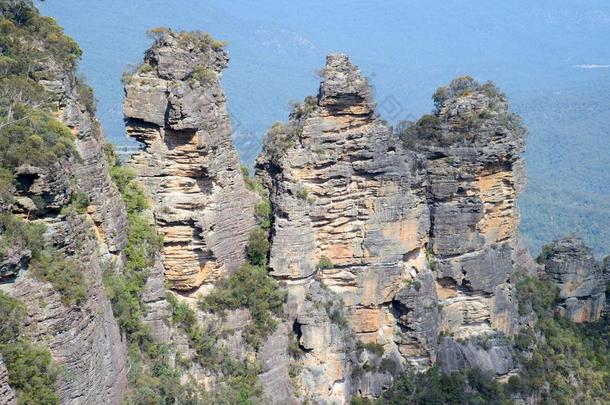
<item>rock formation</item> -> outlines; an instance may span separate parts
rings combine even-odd
[[[482,85],[467,77],[454,80],[449,86],[440,88],[434,95],[436,108],[432,115],[425,116],[403,133],[403,139],[407,145],[424,154],[427,161],[427,196],[431,214],[430,241],[428,246],[429,260],[435,272],[440,311],[440,332],[450,337],[444,339],[440,364],[450,370],[454,368],[444,363],[446,358],[467,356],[467,352],[461,349],[448,355],[449,347],[461,345],[444,340],[468,340],[487,336],[504,347],[491,346],[493,351],[502,350],[504,358],[510,356],[506,341],[495,339],[497,331],[510,336],[515,332],[517,317],[511,275],[522,260],[518,232],[519,217],[516,200],[525,183],[522,157],[525,132],[518,117],[508,111],[507,99],[490,83]],[[473,362],[484,368],[490,365],[500,374],[504,374],[511,369],[495,361]],[[466,358],[457,362],[473,363]]]
[[[545,247],[541,256],[541,260],[544,265],[546,273],[550,276],[551,280],[560,290],[559,295],[565,315],[575,322],[580,323],[598,320],[604,307],[606,299],[605,295],[606,285],[603,275],[603,268],[594,258],[591,249],[587,247],[581,239],[569,237],[564,239],[555,241]]]
[[[210,287],[224,275],[232,271],[245,260],[245,244],[254,225],[252,209],[254,201],[245,187],[237,155],[232,145],[230,124],[220,83],[220,73],[228,62],[228,56],[221,46],[206,34],[196,33],[176,33],[166,31],[160,33],[152,48],[146,52],[144,63],[133,75],[125,78],[125,114],[128,135],[143,143],[143,149],[132,157],[129,163],[137,172],[138,178],[153,201],[153,209],[158,233],[164,236],[163,257],[165,277],[173,289],[191,291],[205,285]]]
[[[27,335],[35,341],[42,342],[50,349],[54,358],[64,369],[63,377],[58,387],[58,392],[63,404],[116,403],[123,397],[126,385],[126,349],[102,285],[102,265],[100,247],[93,231],[94,222],[77,217],[73,218],[49,225],[49,238],[67,255],[84,264],[81,269],[83,278],[87,281],[87,299],[78,306],[68,306],[62,303],[61,295],[50,284],[28,277],[26,273],[20,275],[8,291],[23,302],[27,303],[27,316],[24,327]]]
[[[506,98],[491,84],[480,85],[470,78],[457,79],[435,94],[436,111],[405,129],[401,141],[376,113],[369,85],[345,55],[329,55],[322,76],[319,94],[296,106],[287,125],[275,124],[269,132],[262,153],[256,163],[257,173],[270,190],[274,216],[271,236],[270,271],[273,276],[286,282],[294,304],[291,308],[300,343],[305,351],[301,381],[312,398],[328,398],[343,402],[353,393],[373,395],[392,382],[371,371],[362,378],[349,374],[359,367],[352,347],[336,347],[337,331],[332,328],[332,321],[311,313],[312,302],[320,302],[310,290],[318,281],[343,301],[349,325],[358,341],[383,345],[386,357],[424,369],[437,361],[448,371],[477,366],[504,375],[516,366],[507,339],[517,328],[516,304],[510,278],[517,266],[532,263],[519,240],[516,199],[524,185],[522,153],[525,133],[518,118],[507,110]],[[324,364],[324,369],[316,370],[316,365]]]
[[[350,394],[349,365],[339,330],[325,312],[311,312],[320,300],[310,291],[315,278],[342,299],[350,325],[360,340],[382,344],[388,348],[395,348],[394,339],[397,329],[392,303],[396,295],[412,280],[422,276],[425,265],[424,247],[428,239],[429,217],[422,175],[414,168],[417,158],[413,153],[406,151],[387,125],[376,115],[369,85],[345,55],[330,55],[323,71],[319,95],[296,107],[287,126],[275,125],[256,165],[258,173],[269,188],[274,212],[270,266],[272,276],[286,281],[296,303],[293,314],[300,336],[300,344],[306,349],[305,364],[311,364],[304,376],[306,388],[316,390],[310,393],[314,398],[325,397],[330,390],[330,400],[345,401]],[[425,332],[417,330],[412,349],[414,357],[428,357]]]
[[[0,211],[47,225],[42,244],[78,264],[87,289],[78,305],[67,303],[52,283],[35,278],[29,268],[37,250],[18,238],[0,250],[1,290],[27,304],[20,336],[48,348],[63,370],[56,387],[63,404],[118,404],[126,399],[128,368],[134,365],[156,377],[157,367],[174,379],[142,376],[144,391],[172,381],[188,394],[231,401],[227,393],[264,390],[261,401],[273,404],[348,404],[355,396],[378,398],[404,369],[423,371],[436,364],[447,373],[476,367],[504,379],[519,368],[510,339],[537,314],[519,317],[515,286],[518,272],[545,272],[560,290],[561,311],[574,322],[594,322],[610,306],[604,291],[610,277],[610,259],[600,265],[580,239],[568,238],[551,243],[541,254],[542,266],[534,264],[520,238],[517,199],[525,184],[523,154],[525,131],[518,117],[509,111],[506,97],[491,83],[481,84],[468,77],[459,78],[434,93],[435,110],[414,123],[403,124],[397,134],[377,113],[369,83],[343,53],[328,55],[317,95],[295,105],[287,124],[273,124],[255,165],[256,175],[270,195],[271,216],[262,226],[259,209],[266,210],[266,194],[253,178],[244,179],[233,143],[220,77],[229,60],[222,44],[202,32],[181,33],[159,28],[151,32],[155,40],[138,69],[124,77],[126,132],[143,146],[128,162],[152,204],[137,214],[163,237],[163,247],[131,273],[125,271],[128,221],[127,209],[110,177],[104,138],[82,82],[74,77],[74,65],[51,58],[38,68],[39,83],[50,96],[50,109],[74,136],[76,150],[45,168],[23,163],[13,169],[16,181],[0,189]],[[258,277],[251,288],[230,289],[231,279],[194,310],[194,299],[205,295],[244,263],[252,229],[264,244],[269,224],[268,275],[264,258],[240,269]],[[134,331],[120,331],[102,283],[103,272],[127,275],[121,304],[126,304]],[[9,371],[0,355],[0,403],[15,404],[20,391],[9,386]],[[128,365],[126,340],[139,358]],[[78,195],[87,201],[79,212],[72,203]],[[274,295],[273,305],[250,291]]]
[[[63,304],[61,295],[48,283],[34,279],[28,269],[32,252],[18,248],[10,256],[0,258],[0,276],[3,290],[26,304],[27,316],[22,327],[24,336],[50,350],[54,359],[63,369],[56,389],[64,404],[120,403],[127,386],[126,363],[126,348],[102,284],[102,269],[106,262],[119,273],[121,267],[126,237],[126,217],[123,203],[110,179],[108,163],[104,156],[105,139],[94,116],[92,100],[86,100],[81,90],[86,88],[84,83],[76,78],[76,60],[61,60],[60,54],[48,50],[49,43],[37,42],[29,36],[22,41],[33,41],[22,49],[45,52],[46,57],[34,61],[31,69],[38,73],[34,77],[48,104],[46,109],[69,128],[75,140],[77,154],[66,154],[49,168],[24,165],[15,168],[14,204],[4,206],[2,210],[47,225],[45,239],[64,255],[72,258],[81,265],[80,270],[87,287],[86,298],[77,306]],[[84,195],[89,203],[84,214],[66,214],[62,212],[77,193]],[[48,26],[58,32],[45,34],[53,37],[58,41],[70,42],[55,25]],[[10,392],[1,389],[0,402],[7,403]],[[33,8],[30,17],[38,15]],[[23,8],[31,7],[24,3]]]
[[[7,405],[16,405],[17,403],[14,391],[9,384],[9,377],[8,372],[1,358],[0,359],[0,403]]]

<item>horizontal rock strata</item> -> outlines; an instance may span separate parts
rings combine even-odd
[[[253,201],[244,184],[237,155],[232,145],[230,124],[220,83],[220,72],[228,63],[228,55],[207,35],[196,33],[175,33],[168,31],[160,36],[147,52],[142,67],[125,80],[125,115],[128,135],[143,143],[143,149],[131,158],[129,165],[134,168],[148,195],[152,198],[154,215],[158,232],[165,237],[162,254],[166,279],[174,289],[189,291],[214,282],[241,264],[245,258],[245,245],[254,223],[252,213]]]

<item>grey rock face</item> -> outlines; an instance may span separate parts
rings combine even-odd
[[[62,404],[115,404],[121,402],[127,383],[125,363],[126,359],[126,348],[102,285],[102,263],[112,263],[116,272],[121,271],[122,253],[126,239],[126,217],[122,201],[110,179],[108,164],[104,157],[103,147],[105,140],[91,111],[88,111],[79,93],[73,65],[51,58],[45,60],[41,66],[45,71],[40,82],[50,94],[60,120],[71,129],[76,138],[76,147],[82,159],[64,158],[61,162],[47,170],[32,166],[24,165],[16,169],[17,180],[12,211],[31,220],[35,218],[46,223],[48,227],[47,239],[81,264],[82,277],[87,281],[87,297],[79,307],[67,307],[61,303],[61,298],[51,285],[32,279],[27,270],[31,253],[22,249],[0,264],[2,276],[10,276],[2,288],[26,304],[28,313],[23,332],[34,341],[49,348],[54,359],[65,370],[57,386]],[[73,217],[65,217],[59,213],[77,191],[86,194],[91,202],[86,214]]]
[[[438,356],[438,362],[444,372],[449,373],[470,368],[476,368],[493,373],[500,376],[505,375],[516,368],[516,364],[512,348],[509,341],[501,334],[497,335],[484,336],[469,340],[465,342],[457,342],[449,337],[445,337],[440,340],[437,356]]]
[[[7,405],[16,405],[17,403],[14,391],[9,384],[9,377],[8,372],[0,356],[0,403]]]
[[[425,155],[427,159],[428,199],[431,215],[429,258],[435,270],[440,311],[440,332],[468,341],[500,332],[509,335],[515,333],[517,316],[516,303],[510,278],[517,265],[530,266],[531,262],[518,237],[519,214],[515,201],[525,185],[522,157],[525,132],[518,117],[509,112],[506,98],[491,84],[480,85],[470,78],[460,78],[439,89],[434,97],[436,108],[432,115],[426,116],[402,134],[405,144]],[[458,365],[487,364],[482,358],[490,354],[451,341],[452,345],[439,347],[438,360],[443,368],[451,369]],[[501,375],[506,372],[502,366],[495,370]],[[512,364],[512,359],[501,364]]]
[[[32,252],[24,247],[12,245],[5,251],[3,256],[0,259],[0,280],[10,279],[16,276],[21,272],[27,270]]]
[[[19,274],[15,282],[6,286],[9,293],[27,304],[27,314],[23,332],[34,341],[44,343],[50,350],[55,360],[65,369],[58,386],[58,393],[63,404],[107,404],[120,403],[127,383],[125,366],[126,356],[126,349],[102,285],[101,253],[93,231],[94,223],[83,216],[75,216],[63,221],[49,223],[48,238],[58,245],[66,254],[74,257],[78,262],[83,264],[82,274],[87,284],[87,299],[78,307],[74,306],[68,307],[62,303],[60,294],[54,290],[50,284],[32,279],[27,272]]]
[[[48,215],[51,212],[58,212],[62,207],[68,203],[74,190],[71,181],[75,163],[68,158],[63,161],[55,164],[49,169],[36,167],[28,165],[19,166],[16,170],[16,174],[17,184],[14,199],[15,201],[13,211],[31,217]]]
[[[266,403],[281,405],[285,404],[290,405],[299,403],[293,394],[293,386],[289,376],[290,370],[290,360],[287,351],[289,335],[292,333],[289,323],[284,323],[277,327],[273,334],[269,337],[258,353],[258,360],[262,366],[262,371],[260,378],[265,390]]]
[[[253,213],[254,197],[246,190],[237,155],[231,140],[231,129],[219,78],[220,72],[228,63],[228,55],[210,38],[203,34],[193,33],[175,33],[169,31],[161,34],[152,47],[146,52],[144,68],[125,81],[125,112],[128,134],[144,144],[143,150],[132,157],[129,163],[138,173],[138,178],[153,201],[154,216],[158,232],[165,237],[162,254],[165,277],[173,289],[192,291],[204,285],[209,286],[244,262],[246,242],[254,225]]]
[[[436,360],[436,350],[440,321],[438,306],[438,299],[434,277],[431,271],[425,270],[418,274],[408,287],[403,289],[397,294],[393,303],[393,308],[400,330],[397,336],[400,353],[416,365],[425,367]]]
[[[581,239],[570,237],[553,242],[545,248],[542,254],[542,260],[546,272],[552,280],[560,289],[560,297],[563,301],[566,316],[576,322],[587,322],[599,319],[606,300],[605,293],[606,288],[602,266],[593,257],[591,249],[587,247]]]
[[[602,265],[604,277],[604,284],[606,287],[606,302],[604,306],[604,313],[606,314],[610,313],[610,294],[608,293],[610,290],[610,255],[603,259]]]

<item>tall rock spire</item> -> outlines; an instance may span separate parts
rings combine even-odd
[[[342,328],[354,330],[356,339],[381,344],[391,353],[403,350],[414,358],[429,360],[431,347],[436,341],[435,324],[431,334],[422,330],[430,325],[420,323],[404,335],[409,348],[395,341],[398,320],[394,300],[407,283],[420,278],[426,291],[435,293],[430,271],[426,266],[424,247],[428,240],[429,216],[423,179],[415,154],[406,150],[390,128],[376,116],[369,83],[344,55],[328,55],[322,74],[319,94],[296,106],[287,125],[277,124],[270,130],[264,149],[256,164],[259,173],[270,188],[274,214],[270,260],[271,274],[286,281],[295,306],[292,315],[301,344],[309,350],[304,359],[307,371],[301,376],[312,397],[327,398],[341,402],[346,401],[357,383],[350,378],[349,353],[355,349],[353,337]],[[338,312],[325,311],[324,307],[332,307],[333,295],[343,301],[346,323],[339,322]],[[417,314],[436,319],[436,305]],[[312,370],[324,361],[325,372],[317,373]],[[378,384],[373,387],[361,387],[364,393],[381,388]]]
[[[172,288],[180,290],[192,290],[213,282],[234,269],[245,260],[245,247],[249,233],[253,226],[252,197],[246,189],[240,168],[238,157],[231,140],[231,129],[220,81],[220,73],[229,61],[221,43],[200,32],[178,33],[167,30],[156,30],[156,41],[146,53],[143,65],[133,74],[125,78],[125,116],[128,135],[143,143],[143,149],[131,158],[129,165],[136,169],[139,179],[152,199],[154,215],[158,231],[164,237],[163,258],[166,279]]]
[[[453,80],[449,86],[439,88],[433,97],[436,105],[435,111],[430,115],[425,116],[402,134],[406,144],[427,157],[428,201],[431,214],[429,258],[435,270],[440,312],[440,332],[450,337],[442,339],[438,354],[441,365],[451,371],[467,364],[495,364],[495,372],[502,374],[507,373],[513,366],[509,348],[504,340],[493,340],[493,351],[479,352],[473,360],[456,341],[495,336],[499,333],[512,336],[517,326],[517,303],[511,278],[521,259],[518,229],[519,215],[516,200],[525,183],[522,156],[525,131],[518,116],[508,111],[508,104],[504,95],[491,83],[481,85],[468,76]],[[492,360],[499,352],[504,360]]]

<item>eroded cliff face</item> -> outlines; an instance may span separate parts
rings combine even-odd
[[[120,403],[127,385],[125,362],[126,348],[102,285],[102,269],[108,267],[120,273],[126,239],[126,217],[122,201],[110,179],[108,163],[104,155],[105,140],[93,111],[93,99],[87,100],[82,91],[87,86],[75,77],[75,62],[61,59],[52,53],[48,57],[35,62],[31,69],[37,72],[30,79],[39,85],[48,110],[72,131],[78,156],[66,154],[50,167],[39,167],[28,164],[15,167],[16,183],[13,193],[14,202],[1,207],[0,212],[15,214],[31,222],[44,223],[47,228],[44,239],[62,254],[80,264],[79,271],[86,286],[85,298],[78,304],[66,303],[61,294],[49,283],[36,279],[29,268],[32,251],[18,248],[0,263],[0,277],[3,291],[24,302],[28,312],[21,332],[32,341],[50,350],[53,358],[63,369],[56,388],[63,404]],[[85,213],[79,213],[67,208],[78,194],[86,201]],[[33,41],[31,52],[48,52],[48,43]],[[3,389],[0,402],[11,403],[11,392]],[[58,41],[67,40],[59,35]]]
[[[209,287],[244,262],[246,241],[253,226],[253,198],[246,190],[237,155],[231,141],[231,130],[223,93],[220,84],[220,73],[228,62],[228,56],[219,44],[204,34],[192,33],[174,33],[169,31],[161,34],[152,47],[146,53],[144,63],[137,72],[125,79],[125,115],[128,135],[143,143],[143,149],[132,157],[128,164],[137,171],[138,178],[153,201],[154,217],[158,232],[164,237],[162,256],[165,278],[173,289],[194,292],[203,285]]]
[[[511,351],[507,342],[501,335],[511,336],[517,329],[517,305],[511,277],[518,264],[525,265],[520,248],[518,232],[519,216],[516,200],[524,185],[523,153],[525,132],[518,117],[508,111],[507,99],[490,83],[482,85],[467,77],[454,80],[448,87],[439,88],[434,97],[436,108],[432,115],[426,116],[404,132],[403,138],[406,143],[427,157],[428,201],[431,212],[429,259],[434,269],[440,316],[440,332],[448,337],[440,339],[439,362],[446,371],[475,366],[505,374],[513,368]],[[480,340],[491,339],[491,349],[472,350],[456,341]]]
[[[518,317],[511,276],[518,266],[530,267],[533,263],[518,237],[519,214],[515,202],[525,183],[522,157],[525,132],[516,116],[509,112],[505,97],[491,84],[480,85],[470,78],[457,79],[435,94],[436,111],[404,129],[400,140],[376,113],[369,85],[345,55],[329,55],[318,94],[295,107],[288,124],[275,124],[269,131],[263,152],[256,162],[257,173],[270,190],[274,216],[271,235],[270,274],[287,282],[295,333],[305,354],[299,361],[305,370],[298,374],[306,396],[322,401],[347,401],[352,394],[376,396],[393,381],[387,367],[362,370],[362,353],[332,326],[338,319],[312,314],[312,304],[325,302],[310,290],[321,283],[328,294],[342,300],[347,322],[343,326],[353,333],[351,340],[383,346],[386,367],[392,361],[399,369],[406,361],[420,370],[438,362],[447,371],[477,366],[504,375],[516,367],[507,337],[516,331]]]

